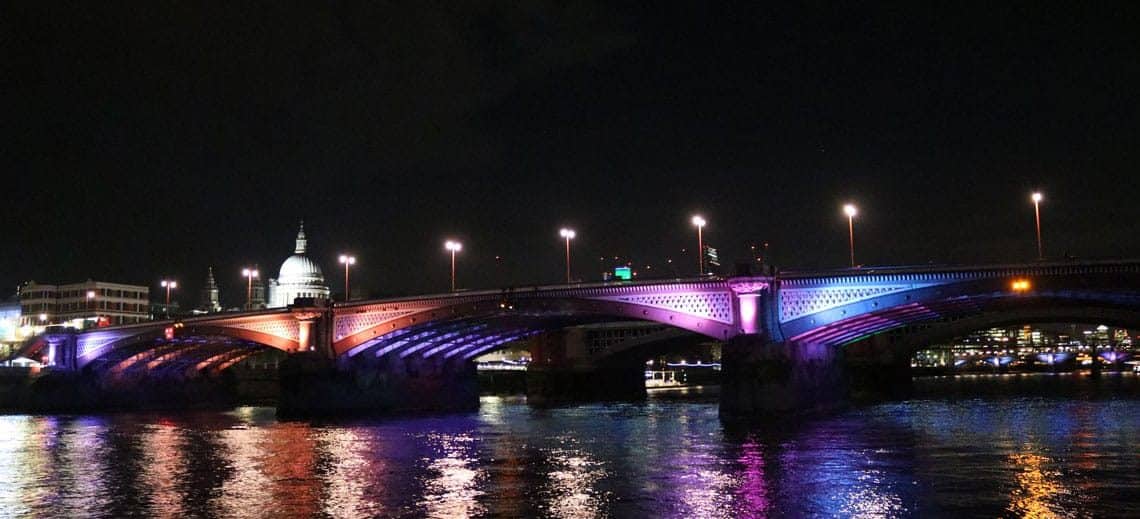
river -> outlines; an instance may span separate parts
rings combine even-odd
[[[138,413],[65,416],[0,415],[0,517],[762,517],[1123,516],[1140,514],[1140,378],[1128,373],[1100,376],[1038,374],[919,379],[914,398],[853,407],[829,416],[727,428],[718,419],[715,395],[653,392],[646,402],[593,404],[543,409],[530,408],[521,397],[484,397],[478,412],[338,422],[278,421],[272,408],[247,407],[227,412]]]

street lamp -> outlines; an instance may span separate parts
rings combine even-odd
[[[1034,206],[1035,213],[1036,235],[1037,242],[1038,260],[1043,260],[1043,252],[1041,226],[1039,204],[1043,199],[1043,195],[1039,192],[1034,192],[1031,196]]]
[[[247,304],[246,306],[247,310],[252,308],[252,279],[258,277],[258,269],[243,268],[242,275],[247,278]]]
[[[699,215],[692,216],[691,223],[698,228],[698,247],[697,251],[698,259],[698,266],[699,268],[698,273],[699,277],[704,275],[703,266],[703,236],[702,232],[703,228],[706,224],[706,220]]]
[[[165,303],[168,308],[170,304],[170,294],[172,289],[177,288],[177,282],[172,280],[165,280],[165,279],[160,282],[160,285],[166,289],[165,299]]]
[[[345,301],[350,300],[349,283],[349,269],[350,265],[354,265],[356,261],[356,257],[349,255],[342,255],[339,256],[339,262],[345,266]]]
[[[853,226],[853,218],[857,213],[856,207],[852,204],[847,204],[842,208],[848,218],[849,224],[849,241],[850,261],[850,265],[853,269],[855,266],[854,251]]]
[[[575,238],[576,234],[574,230],[566,228],[562,228],[559,235],[565,239],[566,270],[566,280],[567,284],[571,284],[570,244],[570,240]]]
[[[447,240],[445,243],[445,249],[451,252],[451,266],[450,289],[451,293],[455,291],[456,268],[455,264],[456,253],[462,249],[462,245],[459,241]]]

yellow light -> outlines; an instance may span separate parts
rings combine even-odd
[[[1027,279],[1016,279],[1011,282],[1011,289],[1016,292],[1023,292],[1029,290],[1031,287],[1031,282]]]

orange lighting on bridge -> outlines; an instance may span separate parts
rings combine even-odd
[[[1012,281],[1011,284],[1011,289],[1015,292],[1024,292],[1030,290],[1032,286],[1028,279],[1019,278]]]

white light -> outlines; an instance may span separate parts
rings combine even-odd
[[[857,213],[857,208],[852,204],[846,204],[843,209],[845,214],[849,217],[854,217]]]
[[[560,236],[569,239],[575,238],[576,234],[574,230],[564,228],[560,230]]]
[[[451,251],[458,251],[462,250],[462,243],[456,241],[449,240],[445,242],[445,249]]]
[[[339,255],[339,262],[343,264],[350,265],[354,265],[356,260],[355,256],[343,255]]]
[[[1042,201],[1043,199],[1043,195],[1039,192],[1034,192],[1031,197],[1033,202],[1037,203]]]
[[[695,215],[697,216],[693,216],[691,220],[692,224],[698,227],[702,227],[706,225],[706,220],[699,215]]]

